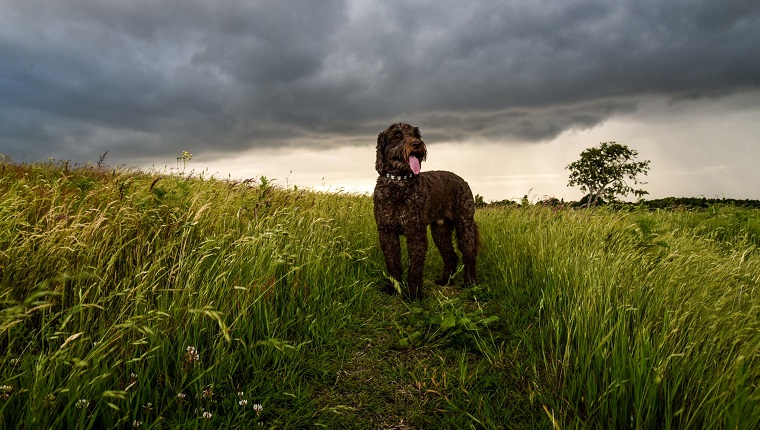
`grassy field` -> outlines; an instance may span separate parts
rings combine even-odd
[[[425,300],[413,304],[387,292],[369,196],[318,193],[274,186],[265,179],[233,183],[176,172],[170,174],[108,169],[54,162],[18,165],[5,160],[0,163],[0,421],[4,428],[278,428],[760,428],[760,211],[715,206],[703,211],[628,211],[556,209],[534,206],[481,210],[476,214],[485,247],[479,260],[479,283],[473,287],[436,287],[432,282],[442,262],[431,246],[426,267]]]

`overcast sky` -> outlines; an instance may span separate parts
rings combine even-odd
[[[420,127],[430,153],[422,170],[443,169],[458,172],[487,200],[548,195],[578,200],[580,191],[566,188],[568,173],[564,168],[586,148],[611,139],[639,151],[640,158],[652,160],[648,188],[651,197],[686,196],[760,198],[760,3],[756,0],[686,0],[378,1],[318,1],[0,0],[0,153],[20,162],[53,158],[92,163],[108,150],[107,164],[141,167],[174,167],[183,149],[194,154],[189,167],[239,179],[265,175],[282,183],[325,189],[371,191],[375,179],[374,150],[377,134],[393,122],[406,121]]]

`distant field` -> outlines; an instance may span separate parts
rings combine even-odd
[[[760,428],[760,210],[713,204],[702,210],[582,210],[531,205],[481,209],[476,215],[485,246],[479,261],[479,283],[472,288],[438,287],[431,282],[442,264],[431,243],[426,270],[425,301],[411,303],[385,292],[384,264],[378,247],[370,197],[284,189],[261,179],[237,183],[181,173],[171,174],[70,166],[66,163],[17,164],[0,160],[0,415],[3,428],[253,428],[259,422],[263,428]]]

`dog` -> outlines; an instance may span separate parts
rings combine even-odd
[[[475,201],[469,185],[460,177],[449,171],[421,172],[421,163],[426,160],[427,149],[418,128],[406,123],[398,123],[390,126],[378,135],[375,168],[379,176],[373,193],[374,213],[381,248],[385,259],[388,274],[397,282],[402,282],[403,270],[401,260],[400,235],[406,236],[409,261],[407,284],[409,297],[414,300],[420,298],[424,266],[427,249],[427,227],[430,226],[432,237],[443,259],[443,272],[435,284],[442,285],[448,284],[458,265],[458,258],[453,245],[452,235],[456,232],[457,244],[464,263],[464,283],[470,286],[476,282],[476,262],[480,244],[479,229],[474,219]]]

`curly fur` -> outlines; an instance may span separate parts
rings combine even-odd
[[[449,171],[432,171],[415,174],[410,166],[410,156],[416,157],[421,163],[426,158],[427,150],[418,128],[405,123],[392,125],[378,135],[375,167],[379,175],[374,192],[374,212],[381,247],[389,275],[400,282],[403,274],[401,259],[400,236],[406,236],[409,259],[409,266],[407,282],[410,296],[415,299],[420,296],[427,245],[427,227],[430,226],[433,240],[443,259],[444,266],[442,276],[435,282],[440,285],[446,285],[456,270],[458,258],[453,245],[452,237],[455,230],[458,248],[463,258],[465,284],[473,284],[476,280],[476,261],[480,242],[478,228],[474,220],[475,202],[469,185],[460,177]]]

